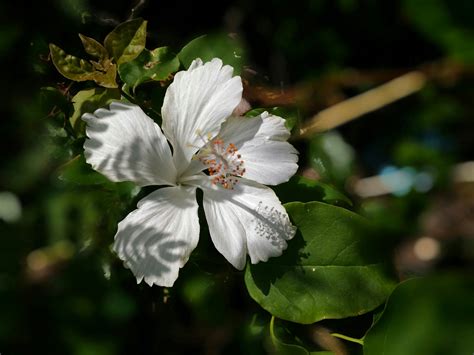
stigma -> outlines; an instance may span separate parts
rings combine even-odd
[[[215,185],[220,185],[227,189],[233,189],[238,182],[238,177],[242,177],[245,173],[244,162],[236,147],[233,143],[226,144],[223,139],[216,137],[205,145],[196,156],[207,168],[210,176],[212,177],[211,182]]]

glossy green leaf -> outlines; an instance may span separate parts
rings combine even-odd
[[[382,304],[396,283],[388,276],[385,264],[370,246],[372,230],[365,219],[347,210],[318,202],[301,203],[293,202],[285,205],[293,222],[298,228],[298,232],[293,240],[289,241],[288,249],[279,257],[271,259],[267,262],[247,266],[245,276],[246,286],[252,298],[273,315],[279,318],[299,323],[307,324],[326,319],[337,319],[363,314]]]
[[[140,84],[150,80],[161,81],[169,79],[171,74],[175,72],[179,69],[179,59],[169,51],[168,47],[161,47],[151,51],[144,49],[140,55],[132,61],[119,65],[119,74],[123,82],[134,89]]]
[[[91,113],[98,109],[107,105],[114,100],[119,100],[121,96],[119,89],[112,89],[94,88],[92,89],[84,90],[77,93],[72,99],[74,110],[73,114],[70,119],[70,122],[76,133],[81,134],[84,132],[85,123],[79,118],[85,113]]]
[[[474,324],[473,320],[474,312],[474,278],[470,275],[463,276],[451,274],[422,278],[411,279],[400,284],[389,297],[383,314],[365,336],[364,343],[364,355],[400,355],[433,355],[456,354],[472,354],[474,347]]]
[[[106,59],[100,62],[92,62],[70,55],[66,54],[64,50],[53,44],[49,44],[52,61],[54,65],[63,76],[71,80],[78,81],[85,81],[92,80],[101,86],[109,88],[117,88],[116,77],[116,65],[108,59]]]
[[[240,74],[244,63],[245,57],[244,51],[242,45],[238,40],[223,34],[216,34],[212,35],[203,35],[193,40],[183,47],[178,55],[179,59],[186,69],[187,69],[195,58],[200,58],[205,62],[212,60],[214,58],[218,58],[222,59],[223,63],[230,65],[234,68],[234,74]]]
[[[142,52],[145,47],[147,22],[142,19],[135,19],[123,23],[119,25],[111,32],[107,35],[104,41],[105,47],[110,55],[114,58],[117,65],[119,65],[133,60]]]
[[[297,201],[303,202],[320,201],[344,207],[352,207],[352,202],[349,198],[332,186],[300,176],[296,175],[287,182],[274,187],[273,188],[282,203]]]
[[[92,56],[100,60],[108,58],[108,54],[107,51],[103,45],[94,39],[81,34],[79,34],[79,36],[82,42],[84,48],[87,53]]]

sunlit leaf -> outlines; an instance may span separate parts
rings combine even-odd
[[[322,183],[318,181],[309,179],[301,176],[294,176],[287,182],[274,187],[273,188],[281,201],[284,203],[296,201],[305,202],[316,201],[320,201],[344,207],[348,207],[352,206],[352,201],[346,196],[335,188],[327,184]]]
[[[108,54],[107,51],[103,45],[94,39],[81,34],[79,34],[79,36],[82,42],[84,48],[87,53],[92,56],[100,60],[108,58]]]
[[[374,252],[370,245],[371,240],[369,236],[372,232],[365,219],[345,209],[317,202],[302,203],[294,202],[285,205],[290,216],[299,231],[282,256],[271,259],[267,262],[247,266],[245,277],[246,286],[252,298],[273,315],[279,318],[299,323],[308,324],[324,319],[337,319],[364,314],[382,304],[395,284],[386,271],[386,266],[380,255]]]
[[[245,58],[244,50],[240,41],[223,34],[216,34],[212,35],[203,35],[193,40],[184,46],[178,55],[179,59],[186,69],[187,69],[195,58],[200,58],[205,62],[212,60],[214,58],[218,58],[222,59],[223,63],[230,65],[234,68],[234,74],[240,74]]]
[[[92,80],[101,86],[111,88],[116,88],[117,86],[115,79],[116,77],[116,65],[108,59],[106,59],[100,62],[92,62],[70,55],[66,54],[64,50],[53,44],[50,44],[50,52],[53,63],[59,72],[68,79],[76,81],[83,81]]]
[[[147,22],[142,19],[135,19],[123,23],[119,25],[111,32],[107,35],[104,41],[105,47],[110,55],[114,58],[117,65],[131,61],[139,55],[145,47]]]
[[[59,72],[65,77],[75,81],[79,81],[92,80],[91,77],[94,69],[91,63],[86,60],[70,55],[66,54],[64,50],[54,44],[50,44],[49,46],[52,60],[54,65]]]
[[[97,69],[93,74],[92,79],[99,85],[108,88],[117,88],[118,86],[116,82],[116,78],[117,70],[116,65],[110,59],[106,59],[102,61],[97,63],[93,62],[94,67]]]
[[[447,274],[423,278],[411,279],[400,284],[389,297],[384,311],[375,324],[367,333],[364,340],[364,355],[400,355],[471,354],[474,348],[474,325],[473,321],[474,309],[474,279],[470,276],[462,276],[451,274]]]
[[[171,53],[167,47],[161,47],[151,51],[144,49],[139,56],[132,61],[119,65],[119,74],[122,80],[130,87],[135,88],[140,84],[150,80],[161,81],[169,79],[171,74],[175,72],[179,69],[179,61],[177,57]]]
[[[94,89],[83,90],[77,93],[72,99],[74,110],[74,112],[70,119],[70,122],[76,133],[81,134],[84,132],[85,123],[79,118],[85,113],[89,113],[93,112],[97,109],[105,106],[114,100],[119,100],[121,96],[119,90],[115,89],[93,88]]]

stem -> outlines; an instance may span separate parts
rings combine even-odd
[[[274,337],[275,339],[274,328],[274,323],[275,317],[272,315],[270,322],[270,334],[273,342]]]
[[[336,333],[331,333],[332,336],[338,338],[355,343],[359,344],[359,345],[363,346],[364,344],[363,338],[361,339],[353,338],[342,334]]]
[[[133,97],[124,90],[121,89],[120,91],[123,96],[132,103],[135,104],[137,104],[137,102],[134,97]]]
[[[138,0],[135,6],[131,9],[130,14],[128,20],[131,20],[135,18],[139,15],[139,12],[141,12],[146,4],[147,0]]]
[[[411,94],[416,93],[424,87],[427,81],[426,75],[419,71],[412,71],[390,81],[382,85],[339,103],[320,112],[311,118],[300,130],[299,135],[295,138],[307,138],[317,133],[323,132],[334,128],[370,112],[374,111]]]

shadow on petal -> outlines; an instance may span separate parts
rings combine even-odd
[[[136,225],[128,225],[124,228],[119,230],[115,238],[115,243],[114,250],[124,262],[126,266],[130,268],[139,283],[144,279],[149,284],[156,284],[166,286],[173,283],[177,277],[179,269],[185,262],[184,257],[185,251],[190,248],[189,241],[182,239],[178,239],[174,236],[168,233],[164,233],[156,228],[144,227],[138,224]]]

